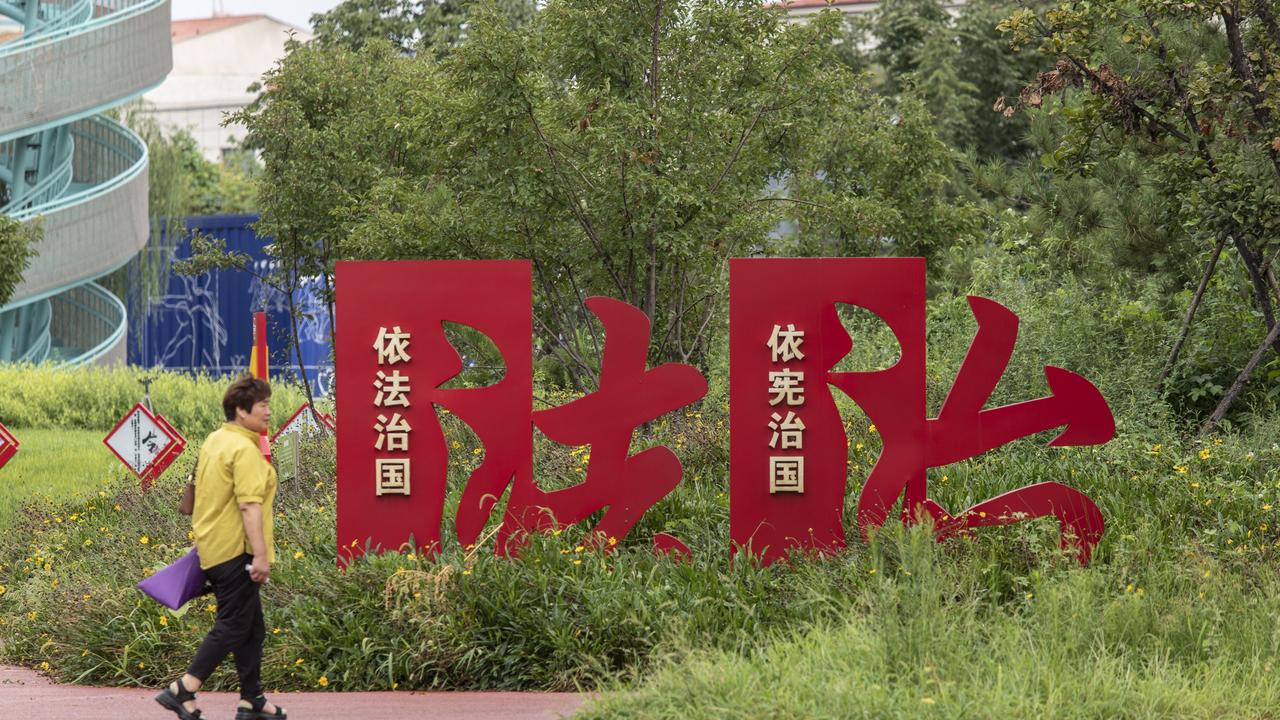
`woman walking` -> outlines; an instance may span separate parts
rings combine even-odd
[[[214,625],[201,644],[185,674],[162,691],[155,700],[184,720],[201,720],[201,711],[196,708],[195,693],[228,654],[234,654],[240,686],[240,699],[235,720],[285,719],[285,711],[265,700],[261,680],[261,662],[265,628],[259,588],[268,579],[274,559],[272,509],[277,487],[276,472],[263,456],[259,444],[259,434],[267,429],[270,416],[270,388],[266,380],[245,376],[232,383],[222,399],[226,423],[207,438],[198,456],[194,510],[192,517],[196,548],[218,604]]]

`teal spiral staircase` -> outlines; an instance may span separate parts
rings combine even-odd
[[[26,223],[39,219],[44,233],[36,255],[8,304],[0,307],[0,362],[51,362],[66,366],[124,360],[127,320],[124,304],[94,281],[121,267],[143,247],[149,234],[146,144],[135,133],[100,113],[136,97],[162,82],[172,66],[169,0],[0,0],[0,14],[19,24],[21,34],[0,44],[0,212]]]

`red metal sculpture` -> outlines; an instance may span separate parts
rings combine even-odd
[[[343,338],[354,336],[361,341],[338,344],[339,445],[338,536],[343,559],[363,552],[365,547],[398,548],[412,535],[416,549],[430,554],[439,548],[449,452],[435,407],[454,413],[474,431],[484,447],[484,459],[464,485],[456,516],[456,537],[463,546],[476,542],[500,497],[512,488],[497,541],[499,554],[517,552],[526,534],[576,524],[598,510],[606,511],[589,536],[610,548],[631,529],[644,512],[678,485],[683,469],[671,449],[656,446],[630,456],[633,429],[701,398],[708,387],[695,368],[673,363],[646,370],[650,324],[644,313],[626,303],[597,296],[585,302],[606,328],[599,389],[565,405],[532,413],[531,264],[521,261],[478,262],[339,263],[338,321]],[[505,362],[504,379],[489,387],[458,389],[440,388],[461,371],[463,362],[444,334],[443,321],[467,325],[491,338]],[[574,487],[548,492],[537,486],[532,473],[532,425],[560,444],[591,447],[586,479]],[[666,535],[654,538],[656,550],[688,553],[680,541]],[[383,475],[389,465],[394,471],[389,488]],[[372,478],[367,484],[345,478]]]
[[[862,408],[883,438],[884,449],[858,496],[857,521],[862,534],[883,524],[900,497],[904,522],[931,516],[940,540],[970,528],[1052,515],[1060,520],[1063,545],[1076,548],[1081,562],[1087,562],[1103,531],[1103,517],[1089,497],[1062,484],[1045,482],[1011,491],[954,515],[927,497],[927,469],[969,458],[1020,437],[1066,425],[1052,445],[1103,444],[1114,435],[1114,421],[1102,395],[1085,379],[1061,368],[1045,367],[1052,396],[1004,407],[983,410],[1010,357],[1017,331],[1017,317],[998,303],[981,298],[969,298],[979,329],[938,419],[926,419],[924,261],[917,258],[854,258],[846,259],[738,259],[730,264],[730,368],[731,458],[730,531],[733,542],[768,563],[795,549],[835,550],[845,545],[842,511],[847,479],[847,439],[829,385],[838,388]],[[838,319],[837,302],[869,309],[887,324],[898,340],[902,356],[891,368],[865,372],[832,372],[853,343]]]
[[[560,407],[534,413],[533,422],[548,438],[565,445],[590,447],[590,454],[584,483],[565,489],[546,493],[531,482],[515,486],[499,538],[499,550],[507,549],[513,532],[553,529],[576,523],[604,508],[605,513],[589,535],[591,542],[605,542],[605,549],[613,548],[651,506],[675,489],[682,476],[682,466],[673,451],[660,445],[630,456],[629,451],[634,428],[701,399],[708,389],[705,379],[694,367],[670,362],[646,371],[651,325],[645,313],[623,302],[603,297],[590,297],[585,303],[605,327],[605,343],[598,390]],[[658,549],[689,552],[679,541],[667,536],[656,541]]]
[[[643,513],[675,488],[684,472],[676,455],[664,446],[630,454],[633,429],[697,400],[708,390],[704,378],[690,366],[673,363],[647,368],[650,321],[638,308],[599,296],[585,302],[606,329],[599,389],[562,406],[533,413],[531,263],[522,261],[340,262],[337,269],[338,524],[339,563],[370,550],[410,547],[428,554],[439,551],[451,451],[437,413],[450,412],[467,424],[483,445],[483,458],[461,488],[455,524],[459,544],[476,543],[502,497],[510,491],[497,537],[499,554],[518,553],[529,533],[556,530],[604,511],[587,537],[609,549],[632,529]],[[1065,425],[1052,445],[1098,444],[1115,434],[1110,410],[1094,385],[1067,370],[1045,367],[1051,396],[1003,407],[983,409],[1010,359],[1017,332],[1017,316],[991,300],[969,298],[979,329],[938,418],[926,418],[924,260],[916,258],[731,260],[730,269],[730,529],[732,542],[768,563],[795,549],[833,551],[843,546],[848,442],[832,386],[863,408],[883,438],[884,450],[858,495],[857,522],[862,535],[883,524],[901,498],[905,522],[931,519],[940,540],[984,526],[1054,515],[1061,524],[1062,541],[1085,563],[1103,533],[1102,515],[1088,496],[1054,481],[1018,488],[954,515],[927,496],[926,470],[978,455],[1017,438]],[[866,308],[889,325],[902,353],[891,368],[866,372],[834,372],[854,343],[839,320],[837,302]],[[506,366],[503,378],[486,387],[442,387],[461,372],[464,362],[443,331],[446,322],[473,328],[492,340]],[[535,426],[553,441],[591,449],[585,479],[573,487],[547,492],[534,482],[532,433]],[[680,540],[661,532],[653,538],[654,550],[687,559],[691,552]]]

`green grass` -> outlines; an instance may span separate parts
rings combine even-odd
[[[93,496],[106,485],[130,473],[102,441],[107,431],[66,429],[54,430],[17,427],[10,429],[20,442],[19,452],[0,469],[0,530],[8,527],[21,506],[38,497],[55,498],[61,501],[72,501]]]
[[[876,579],[853,590],[853,612],[795,633],[774,633],[744,651],[687,649],[637,689],[620,684],[584,713],[582,718],[733,719],[762,718],[1162,718],[1275,717],[1280,691],[1274,619],[1280,608],[1278,576],[1269,570],[1252,579],[1248,568],[1196,558],[1159,558],[1128,577],[1113,565],[1086,569],[1046,566],[1018,599],[998,604],[985,591],[981,554],[935,548],[923,532],[890,532],[885,545],[873,549],[868,558]]]

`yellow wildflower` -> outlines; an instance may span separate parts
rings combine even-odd
[[[872,433],[876,433],[877,432],[877,428],[875,424],[873,423],[874,424],[870,424],[868,428],[868,432]]]
[[[1210,458],[1211,454],[1210,450],[1208,448],[1204,448],[1199,451],[1199,458],[1202,460],[1206,460]]]
[[[305,555],[305,553],[301,550],[297,550],[294,555],[294,559],[302,559]]]
[[[159,620],[159,624],[164,627],[168,627],[169,623],[167,616],[161,616]]]
[[[316,683],[322,687],[328,687],[329,682],[326,676],[321,676]]]
[[[1187,474],[1188,470],[1187,466],[1183,465],[1176,465],[1172,467],[1174,471],[1180,474]]]
[[[295,662],[295,666],[300,665],[301,665],[305,662],[302,658],[298,658]]]
[[[149,543],[149,537],[145,535],[144,535],[139,538],[139,542],[144,545],[150,544]]]

